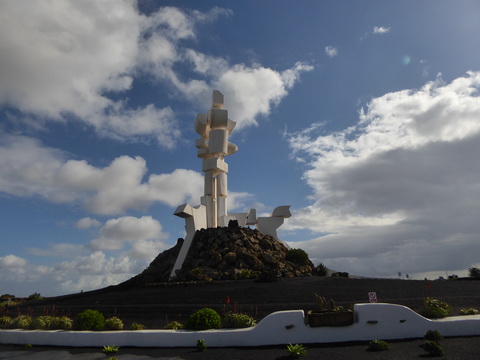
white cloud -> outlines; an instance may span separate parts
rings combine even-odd
[[[173,207],[192,199],[196,200],[201,196],[203,188],[203,178],[201,174],[191,170],[177,169],[169,174],[152,174],[144,181],[147,171],[146,163],[144,158],[123,156],[114,159],[109,166],[102,168],[95,167],[82,160],[66,160],[66,154],[56,149],[45,147],[38,141],[28,137],[3,134],[0,140],[0,191],[9,194],[22,197],[38,196],[55,203],[65,203],[80,202],[92,213],[108,215],[120,214],[130,209],[145,209],[156,201]],[[83,222],[80,226],[86,226],[87,219]]]
[[[151,250],[155,250],[159,247],[167,247],[161,242],[166,239],[166,234],[163,233],[161,224],[150,216],[144,216],[140,218],[128,216],[108,220],[100,230],[99,237],[91,241],[88,245],[89,248],[96,250],[121,250],[129,243],[134,244],[141,240],[143,247],[148,244]],[[145,241],[149,241],[147,244]]]
[[[374,26],[373,30],[373,34],[384,34],[390,32],[391,28],[389,27],[378,26]]]
[[[326,45],[325,50],[326,55],[332,58],[338,55],[338,49],[332,46],[327,46]]]
[[[198,24],[212,21],[221,16],[229,16],[232,11],[216,7],[207,12],[187,11],[172,7],[163,7],[148,15],[139,14],[134,0],[119,2],[114,0],[77,2],[72,0],[54,4],[47,0],[40,0],[32,3],[24,0],[8,0],[0,3],[0,71],[3,75],[0,84],[0,104],[12,107],[20,111],[21,115],[11,117],[16,126],[21,121],[38,130],[49,121],[80,121],[92,127],[98,135],[119,140],[138,141],[155,138],[159,144],[168,148],[175,146],[180,134],[174,111],[171,107],[159,108],[152,103],[134,109],[129,106],[128,95],[137,77],[147,76],[152,80],[169,85],[172,93],[183,95],[187,100],[204,103],[214,87],[236,97],[231,110],[239,122],[239,128],[256,124],[255,117],[268,114],[272,106],[279,102],[298,79],[300,73],[313,68],[300,63],[282,72],[259,66],[249,67],[241,64],[231,65],[223,58],[205,55],[188,47],[188,41],[195,40]],[[192,77],[185,81],[175,70],[180,63],[199,75],[199,80]],[[242,106],[248,106],[244,116]]]
[[[17,256],[11,254],[1,257],[0,258],[0,268],[7,270],[10,268],[16,268],[25,266],[28,262],[26,260]]]
[[[76,228],[81,229],[88,229],[94,227],[98,227],[102,224],[97,220],[89,217],[85,217],[77,221],[77,222],[75,225]]]
[[[417,90],[406,90],[388,94],[371,100],[361,112],[358,124],[343,131],[318,135],[319,125],[290,136],[290,142],[294,156],[305,154],[310,167],[303,176],[313,190],[312,206],[297,210],[286,225],[286,229],[309,229],[323,236],[299,244],[315,257],[331,266],[359,274],[385,276],[398,272],[409,273],[466,269],[477,261],[473,254],[480,250],[477,240],[480,235],[480,227],[475,216],[479,205],[475,195],[480,189],[480,165],[477,154],[480,150],[480,102],[478,96],[480,88],[480,72],[472,72],[447,84],[438,79]]]

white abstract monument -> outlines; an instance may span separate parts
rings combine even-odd
[[[228,118],[228,111],[224,108],[223,93],[214,89],[212,97],[212,107],[207,114],[197,114],[194,125],[196,131],[201,137],[195,141],[198,149],[197,156],[202,159],[202,170],[204,174],[204,194],[201,198],[201,204],[194,207],[187,204],[180,205],[173,214],[185,219],[186,236],[169,278],[174,278],[177,270],[181,269],[196,231],[203,228],[227,227],[231,220],[236,220],[240,226],[254,225],[261,233],[273,236],[278,239],[276,230],[283,224],[285,218],[289,218],[291,214],[289,210],[290,206],[280,206],[275,209],[270,217],[257,217],[255,208],[246,213],[228,213],[227,201],[228,197],[227,179],[228,165],[223,158],[235,153],[238,149],[236,145],[228,141],[230,135],[234,130],[236,123]]]

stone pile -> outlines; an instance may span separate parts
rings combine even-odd
[[[258,278],[262,280],[269,281],[284,277],[292,277],[311,276],[315,266],[308,260],[308,264],[296,264],[286,260],[288,250],[286,246],[271,236],[262,234],[258,230],[241,227],[232,226],[203,229],[196,232],[188,253],[181,269],[177,271],[175,281],[197,281],[228,280]],[[133,281],[137,284],[149,284],[169,281],[170,272],[184,240],[180,239],[174,247],[159,254],[144,272],[129,281]]]

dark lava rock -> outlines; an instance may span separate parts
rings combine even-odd
[[[196,232],[184,263],[181,269],[177,271],[175,279],[168,279],[184,239],[180,239],[174,247],[159,254],[152,262],[147,269],[140,274],[124,283],[124,285],[142,285],[165,282],[171,280],[183,282],[188,281],[206,281],[240,279],[260,279],[264,281],[273,281],[282,278],[311,276],[315,266],[311,263],[301,266],[285,260],[288,250],[286,246],[271,236],[262,234],[258,230],[236,226],[232,223],[229,227],[201,229]]]

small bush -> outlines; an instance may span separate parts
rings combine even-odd
[[[437,343],[445,338],[439,333],[441,332],[434,330],[429,330],[425,333],[424,338],[426,340],[433,341]]]
[[[32,321],[31,317],[27,315],[20,315],[12,320],[9,325],[9,328],[16,329],[29,329],[31,325]]]
[[[327,276],[328,272],[328,268],[322,263],[319,263],[314,269],[314,274],[317,276]]]
[[[304,250],[300,249],[289,249],[285,258],[285,260],[289,261],[295,264],[296,265],[301,266],[308,265],[310,262],[308,255]]]
[[[435,356],[440,357],[444,355],[444,352],[441,346],[434,341],[427,340],[422,346],[424,350],[428,352],[431,356]]]
[[[459,313],[461,314],[459,315],[475,315],[480,313],[477,309],[473,308],[462,308]]]
[[[231,276],[232,280],[241,280],[254,279],[258,279],[260,275],[260,272],[247,269],[244,269],[240,271]]]
[[[480,269],[476,267],[471,267],[473,268],[469,268],[469,276],[472,278],[476,279],[480,279]]]
[[[45,330],[50,328],[53,321],[53,317],[49,316],[40,316],[38,317],[33,319],[30,326],[31,329]]]
[[[145,330],[146,327],[142,324],[141,324],[134,322],[131,325],[130,330],[134,331],[141,330]]]
[[[165,329],[169,329],[176,330],[184,328],[182,327],[184,326],[180,323],[176,321],[175,321],[168,323],[165,327]]]
[[[197,347],[198,351],[199,351],[203,352],[206,351],[207,347],[205,340],[201,339],[198,340],[197,339],[196,349]]]
[[[185,325],[185,328],[191,330],[200,330],[217,329],[221,327],[221,318],[219,314],[214,310],[210,308],[203,308],[190,315]]]
[[[384,351],[389,349],[389,344],[386,342],[382,340],[373,340],[369,343],[368,347],[368,351]]]
[[[256,325],[256,320],[254,319],[250,316],[246,314],[238,313],[227,313],[222,320],[222,327],[225,328],[245,328],[252,327]]]
[[[105,320],[105,328],[108,330],[122,330],[124,326],[124,325],[121,319],[117,317],[112,317]]]
[[[12,318],[8,316],[1,316],[0,319],[0,329],[9,327],[10,323],[12,322]]]
[[[110,354],[115,353],[119,351],[119,348],[114,345],[109,345],[111,346],[104,346],[103,349],[103,353],[108,354]]]
[[[29,295],[27,299],[27,301],[30,301],[43,299],[43,298],[40,293],[34,293],[30,295]]]
[[[450,314],[451,308],[448,304],[444,302],[437,299],[429,298],[425,298],[424,306],[421,311],[421,315],[425,317],[434,319],[437,318],[442,318],[446,317]]]
[[[295,345],[290,344],[288,345],[287,346],[287,352],[288,352],[295,357],[297,357],[308,354],[306,349],[303,345],[299,344],[295,344]]]
[[[73,325],[73,320],[66,316],[62,316],[60,317],[55,317],[53,318],[51,323],[50,324],[50,329],[57,330],[68,330],[72,329]]]
[[[99,331],[104,329],[105,325],[105,320],[103,315],[100,311],[88,309],[77,315],[74,321],[74,329],[82,331],[84,330]]]

